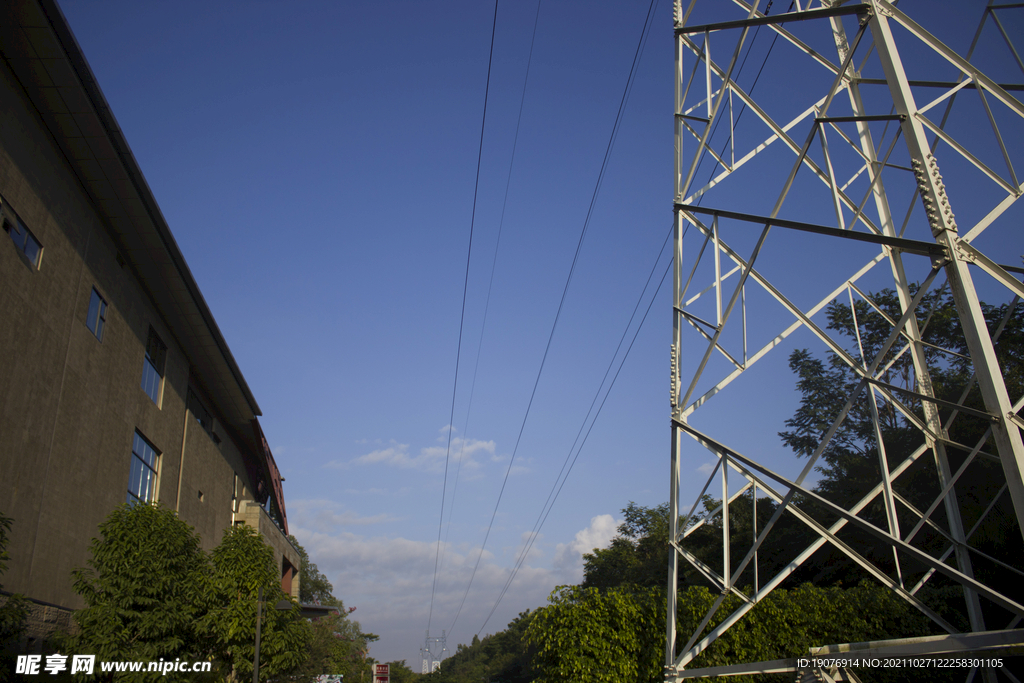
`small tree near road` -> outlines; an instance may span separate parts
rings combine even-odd
[[[251,526],[235,526],[227,530],[221,543],[212,551],[213,573],[211,583],[211,608],[199,624],[199,630],[211,640],[215,657],[236,680],[248,680],[252,678],[255,649],[256,612],[259,590],[262,586],[264,602],[260,652],[260,680],[277,678],[297,668],[308,656],[309,631],[296,606],[287,611],[276,610],[275,606],[280,600],[288,598],[281,589],[274,563],[273,551]]]
[[[62,639],[62,650],[74,653],[95,654],[98,661],[117,661],[198,660],[206,658],[207,648],[194,629],[197,621],[208,609],[209,561],[193,528],[181,520],[169,509],[143,504],[125,505],[114,510],[100,526],[100,536],[91,542],[89,566],[72,571],[74,588],[87,604],[73,615],[80,631]],[[139,673],[136,680],[169,680],[158,673]]]

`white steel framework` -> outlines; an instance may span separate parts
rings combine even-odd
[[[819,645],[818,652],[866,651],[922,656],[1023,651],[1024,592],[1003,582],[991,586],[975,574],[982,563],[1023,578],[1021,557],[998,559],[976,547],[973,537],[1000,508],[1018,546],[1024,529],[1023,396],[1008,393],[1008,353],[997,354],[998,342],[1024,294],[1020,263],[1024,249],[1024,187],[1018,174],[1024,154],[1024,62],[1011,38],[1024,22],[1024,3],[996,4],[820,0],[792,0],[788,9],[754,0],[675,0],[675,244],[671,402],[670,560],[665,657],[665,680],[802,670],[797,659],[702,668],[698,658],[774,589],[803,568],[826,544],[929,618],[941,633],[958,634],[959,629],[922,599],[921,587],[940,581],[962,588],[962,611],[971,636],[934,636],[882,643]],[[750,412],[773,407],[772,391],[790,398],[761,368],[801,345],[841,366],[854,379],[829,418],[797,472],[787,473],[771,431],[760,442],[751,436],[761,423]],[[823,457],[856,406],[865,406],[874,428],[869,452],[879,477],[853,504],[842,506],[815,488]],[[688,565],[721,594],[692,633],[677,628],[679,578]],[[770,548],[785,514],[811,531],[813,541],[766,576],[759,572],[759,554]],[[933,24],[982,21],[962,55],[907,15],[914,10],[932,14]],[[997,494],[964,511],[968,473],[985,461],[1000,464]],[[953,302],[961,336],[953,349],[928,342],[927,326],[939,324],[935,301],[944,296]],[[708,523],[721,530],[720,570],[687,548],[687,537]],[[924,510],[906,495],[908,472],[917,472],[927,464],[937,492]],[[971,378],[956,399],[932,382],[936,368],[966,367]],[[738,558],[729,513],[740,502],[752,509],[752,533]],[[710,456],[715,462],[695,503],[681,506],[682,481]],[[968,674],[987,681],[1019,680],[1006,669],[983,667]],[[957,443],[955,422],[981,424],[975,443]],[[816,680],[857,680],[856,672],[816,669]],[[870,539],[886,551],[866,556],[848,534]],[[701,519],[694,514],[710,489],[722,497]],[[829,316],[845,310],[851,319],[845,338]],[[915,436],[912,445],[893,443],[893,424]],[[983,302],[1004,307],[1001,321],[987,321]],[[756,513],[759,498],[774,512],[762,526]],[[877,302],[882,289],[896,298],[896,312]],[[755,99],[753,72],[762,60],[764,75]],[[873,346],[863,338],[869,327],[881,335]],[[738,608],[722,609],[728,595],[740,598]]]
[[[443,629],[441,637],[430,637],[428,630],[425,639],[425,644],[421,651],[422,664],[421,667],[421,674],[427,674],[432,673],[440,668],[442,661],[447,657],[448,653],[446,643],[446,633]]]

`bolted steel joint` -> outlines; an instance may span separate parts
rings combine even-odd
[[[957,230],[953,212],[948,200],[941,174],[939,172],[937,161],[933,155],[927,154],[924,163],[917,159],[912,159],[911,166],[918,184],[919,191],[932,232],[935,236],[945,230]]]

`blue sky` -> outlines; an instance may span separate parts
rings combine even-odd
[[[520,611],[541,606],[554,586],[581,580],[580,554],[608,542],[626,504],[656,505],[668,499],[668,350],[671,339],[670,279],[666,280],[607,401],[521,573],[489,621],[484,624],[570,450],[657,258],[656,286],[668,262],[660,250],[672,222],[672,127],[673,61],[671,2],[660,2],[525,428],[520,429],[587,212],[649,4],[640,2],[543,3],[511,176],[509,169],[536,7],[533,2],[503,3],[498,14],[454,418],[450,419],[493,5],[479,2],[93,2],[61,0],[60,5],[264,414],[260,420],[282,472],[291,528],[366,630],[382,635],[370,653],[379,660],[406,659],[416,670],[429,619],[431,636],[453,625],[448,648],[502,628]],[[738,383],[737,400],[705,423],[732,429],[742,446],[759,449],[782,468],[800,467],[774,436],[794,408],[795,394],[783,351]],[[801,110],[810,103],[794,96],[801,71],[758,86],[769,101]],[[935,12],[936,34],[964,53],[972,35],[956,32],[959,14]],[[507,470],[509,475],[484,554],[462,611],[458,610]],[[689,500],[699,491],[710,456],[695,451],[684,467],[693,475]],[[443,558],[431,607],[442,488],[446,489]],[[781,235],[767,263],[784,274],[795,247]],[[770,41],[762,34],[751,51],[750,82]],[[762,177],[743,199],[756,205],[763,185],[778,179]],[[777,398],[765,401],[760,387],[772,387]],[[450,423],[454,439],[444,477]],[[821,264],[816,276],[827,277],[834,264]],[[983,4],[965,20],[976,27]]]

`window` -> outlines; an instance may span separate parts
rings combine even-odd
[[[214,432],[214,420],[212,416],[194,392],[190,388],[188,391],[187,403],[188,409],[199,424],[210,436],[216,444],[221,443],[221,438]]]
[[[143,367],[141,386],[152,400],[159,407],[161,403],[161,394],[166,354],[166,346],[150,326],[146,348],[146,352]]]
[[[130,473],[126,502],[132,504],[139,502],[148,503],[156,500],[156,491],[159,454],[156,450],[137,430],[134,435]]]
[[[93,333],[98,340],[102,341],[102,337],[103,327],[105,322],[106,302],[100,295],[93,287],[87,319],[87,326]]]
[[[9,206],[0,197],[0,222],[2,222],[3,230],[8,233],[17,248],[34,268],[38,269],[41,261],[42,251],[42,246],[36,238]]]

